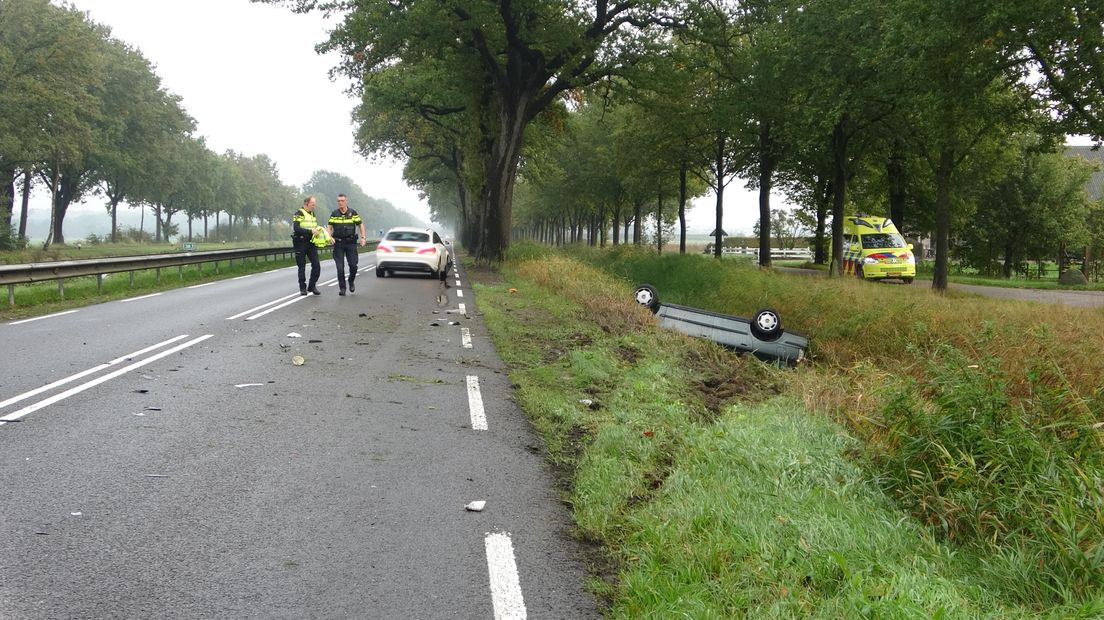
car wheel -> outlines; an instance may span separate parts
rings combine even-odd
[[[904,277],[903,280],[905,284],[910,285],[914,282],[914,278],[910,277]]]
[[[377,268],[376,267],[375,272],[377,278],[381,278],[385,276],[385,271],[381,268]]]
[[[758,311],[754,316],[751,322],[750,326],[752,334],[760,340],[767,341],[772,341],[780,337],[783,331],[781,317],[776,311],[766,308]]]
[[[636,302],[648,308],[654,313],[658,311],[660,303],[657,290],[650,284],[643,283],[638,285],[634,291],[633,297]]]

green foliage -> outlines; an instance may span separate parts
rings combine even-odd
[[[893,386],[883,413],[887,436],[885,446],[875,459],[884,488],[945,538],[995,556],[994,568],[1029,575],[1036,588],[1012,587],[1004,595],[1040,607],[1057,600],[1076,600],[1104,594],[1104,492],[1104,437],[1094,413],[1103,409],[1099,393],[1086,400],[1065,381],[1060,366],[1046,360],[1030,360],[1027,365],[1027,398],[1012,398],[1009,378],[996,357],[968,358],[957,348],[939,344],[933,357],[925,360],[925,381]],[[1037,338],[1047,338],[1046,332],[1033,334]]]

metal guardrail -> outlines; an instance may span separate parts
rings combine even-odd
[[[97,291],[101,293],[103,276],[110,273],[130,272],[132,286],[134,282],[134,272],[152,269],[156,269],[159,280],[161,268],[208,263],[215,263],[215,273],[218,273],[218,263],[224,261],[245,260],[251,258],[294,255],[294,248],[290,247],[272,248],[244,249],[133,256],[9,265],[0,265],[0,285],[7,285],[9,305],[15,306],[15,286],[54,280],[58,282],[59,292],[64,299],[64,279],[76,277],[97,276]],[[367,246],[374,247],[378,241],[368,241]]]

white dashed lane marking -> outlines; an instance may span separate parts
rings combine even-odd
[[[471,424],[473,430],[487,430],[488,428],[483,402],[481,395],[478,376],[466,376],[467,387]]]
[[[505,533],[488,533],[485,538],[485,546],[495,620],[525,620],[527,614],[521,589],[512,542],[509,535]]]
[[[470,332],[470,328],[461,328],[462,342],[463,348],[470,349],[472,348],[472,344]]]
[[[76,313],[78,310],[69,310],[71,311],[66,311],[42,316],[33,318],[16,321],[8,323],[8,325],[18,325],[31,322],[69,314]]]

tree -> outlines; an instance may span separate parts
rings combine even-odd
[[[502,259],[511,231],[512,197],[526,129],[537,116],[565,93],[593,83],[619,70],[639,56],[656,34],[648,28],[663,23],[659,0],[626,0],[613,4],[600,0],[592,8],[580,4],[542,0],[485,2],[466,0],[445,4],[394,2],[376,0],[356,3],[307,0],[261,0],[292,4],[297,10],[350,11],[320,50],[338,50],[346,57],[339,70],[362,82],[371,83],[378,74],[398,65],[411,72],[424,71],[428,59],[445,59],[453,73],[470,79],[463,82],[465,97],[452,103],[464,109],[475,130],[466,143],[468,175],[477,180],[476,205],[481,218],[475,255],[491,260]]]
[[[54,6],[45,0],[6,0],[0,7],[0,225],[10,226],[14,195],[14,180],[22,171],[35,170],[50,185],[53,201],[51,233],[60,239],[61,220],[68,205],[65,197],[83,192],[81,174],[75,171],[92,141],[92,123],[99,114],[98,90],[103,79],[102,31],[95,29],[74,9]]]

